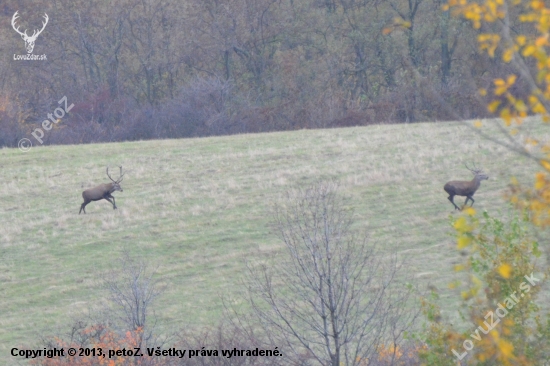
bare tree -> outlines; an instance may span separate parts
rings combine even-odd
[[[398,286],[395,280],[399,267],[395,254],[378,253],[373,246],[368,244],[366,235],[355,229],[352,212],[337,195],[337,184],[332,182],[320,182],[306,189],[300,189],[288,193],[285,202],[276,207],[274,217],[276,231],[284,243],[286,250],[286,256],[272,264],[255,265],[249,263],[249,299],[256,314],[268,333],[280,344],[297,355],[307,354],[311,359],[322,365],[372,365],[379,346],[386,343],[396,345],[402,341],[405,330],[411,326],[418,314],[418,310],[404,312],[413,289]]]
[[[154,270],[150,270],[146,263],[133,258],[126,252],[124,252],[117,270],[113,270],[105,280],[106,286],[110,294],[110,299],[114,305],[112,312],[116,320],[120,321],[126,330],[130,330],[143,329],[143,341],[149,341],[153,333],[154,323],[152,325],[149,317],[152,311],[151,305],[162,292],[158,282],[153,279]]]
[[[60,325],[54,334],[41,336],[43,346],[50,349],[58,347],[93,348],[102,343],[106,342],[111,345],[117,345],[125,347],[130,343],[133,348],[137,343],[141,348],[141,353],[146,356],[145,347],[164,347],[168,342],[169,335],[154,334],[155,323],[152,308],[154,302],[162,292],[162,288],[158,281],[153,278],[155,271],[143,261],[135,259],[128,251],[123,251],[122,255],[118,260],[115,268],[107,273],[103,280],[111,302],[108,306],[90,307],[87,313],[75,314],[70,321],[68,330],[63,330],[68,325]],[[175,364],[168,360],[157,357],[139,357],[139,361],[129,358],[125,365],[137,365],[146,366]],[[71,360],[42,358],[37,365],[69,364],[76,362]],[[101,364],[98,358],[98,363],[93,362],[93,366]],[[132,331],[132,335],[127,335],[127,331]]]

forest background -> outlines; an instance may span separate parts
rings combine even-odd
[[[251,0],[214,0],[160,1],[120,0],[115,3],[100,1],[37,1],[5,0],[0,7],[0,146],[15,147],[20,139],[34,131],[65,95],[74,107],[61,123],[51,125],[57,132],[44,134],[44,144],[70,144],[147,139],[192,137],[287,130],[367,125],[374,123],[397,123],[467,119],[488,117],[487,102],[477,96],[477,89],[488,88],[493,80],[510,74],[510,65],[479,51],[477,35],[489,31],[490,24],[474,30],[466,19],[451,16],[441,0],[309,0],[297,1]],[[48,13],[48,24],[37,38],[33,55],[47,55],[44,61],[14,60],[19,54],[26,54],[25,44],[10,24],[16,11],[20,13],[14,25],[30,35],[42,27],[44,13]],[[528,90],[519,79],[512,91],[519,97],[528,95]],[[529,25],[513,24],[517,33]]]

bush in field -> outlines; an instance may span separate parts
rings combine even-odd
[[[464,318],[471,321],[471,329],[463,333],[442,322],[438,307],[433,302],[425,301],[424,308],[430,322],[426,340],[429,348],[420,354],[429,365],[448,364],[450,359],[461,360],[462,364],[491,365],[545,365],[550,358],[550,317],[540,313],[541,301],[538,297],[542,284],[548,278],[549,268],[539,258],[543,251],[547,258],[550,253],[546,245],[539,248],[536,238],[550,227],[550,144],[531,135],[524,125],[550,123],[550,9],[544,1],[500,0],[468,1],[450,0],[442,9],[471,22],[473,29],[479,30],[477,37],[480,51],[492,58],[495,65],[505,65],[509,71],[505,77],[493,79],[489,88],[479,89],[479,95],[488,99],[487,110],[502,118],[502,130],[507,133],[507,140],[498,142],[529,158],[540,166],[541,171],[536,174],[533,188],[520,185],[513,177],[508,198],[520,213],[505,222],[491,217],[485,212],[480,220],[472,208],[452,223],[456,231],[458,248],[465,256],[464,263],[456,267],[457,271],[464,271],[467,281],[462,291]],[[475,126],[482,129],[482,121],[477,121]],[[525,120],[530,114],[538,117]],[[452,283],[453,288],[460,283]]]
[[[423,300],[424,312],[428,319],[428,327],[425,340],[429,348],[419,352],[422,358],[428,365],[448,365],[450,361],[461,361],[463,365],[539,365],[550,357],[550,316],[541,314],[542,301],[539,296],[543,283],[548,279],[548,272],[539,261],[541,253],[529,225],[527,216],[514,216],[506,222],[491,217],[485,212],[482,219],[476,218],[474,209],[468,209],[465,214],[453,221],[453,226],[456,231],[458,248],[464,255],[464,261],[455,267],[456,271],[463,274],[464,281],[457,281],[451,284],[451,288],[461,289],[460,309],[462,317],[468,325],[466,331],[462,332],[442,320],[439,309],[436,304],[437,294],[434,293],[431,300]]]

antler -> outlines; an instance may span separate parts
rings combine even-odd
[[[475,164],[475,162],[473,163],[474,165],[474,169],[469,168],[466,163],[464,164],[466,168],[472,172],[474,174],[478,174],[482,172],[482,170],[477,168]]]
[[[106,169],[106,173],[109,178],[114,182],[117,182],[113,179],[112,178],[108,172],[108,166]]]
[[[43,17],[45,20],[45,22],[42,22],[43,26],[41,30],[37,32],[36,34],[37,30],[34,31],[32,36],[30,38],[36,37],[40,34],[42,33],[42,32],[45,28],[48,22],[49,18],[46,12],[45,15]]]
[[[122,166],[119,166],[120,170],[120,174],[119,172],[120,175],[119,180],[118,178],[117,183],[120,183],[122,180],[125,173],[122,173]]]
[[[36,30],[35,29],[32,36],[28,36],[26,33],[27,29],[23,32],[19,31],[19,27],[16,27],[16,20],[19,18],[18,11],[16,11],[12,18],[12,22],[11,23],[14,30],[22,36],[23,36],[27,39],[34,39],[40,35],[45,28],[48,22],[49,18],[46,12],[44,16],[43,17],[45,20],[45,22],[42,22],[43,26],[41,30],[40,31]]]
[[[18,17],[19,17],[18,12],[19,11],[16,11],[12,18],[11,24],[14,30],[22,36],[24,36],[28,37],[25,29],[25,31],[23,34],[20,30],[19,32],[19,27],[16,28],[15,24]]]
[[[120,176],[116,181],[109,175],[108,171],[108,167],[107,166],[106,172],[108,176],[112,181],[116,183],[120,183],[122,180],[125,173],[122,173],[122,166],[119,166],[120,170]]]

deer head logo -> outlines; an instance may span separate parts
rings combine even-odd
[[[25,47],[28,54],[32,53],[37,37],[41,34],[47,24],[49,19],[47,13],[42,17],[46,20],[42,22],[43,25],[41,30],[34,30],[33,34],[30,36],[27,35],[27,29],[23,32],[19,31],[19,27],[16,27],[16,21],[19,16],[17,10],[12,18],[11,23],[14,30],[21,35],[22,38],[25,42]]]

